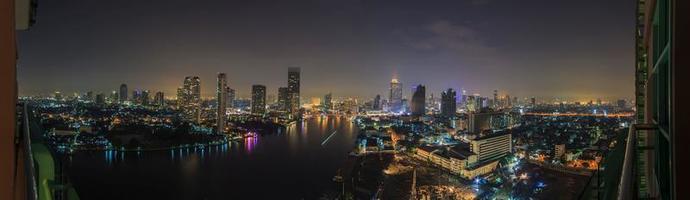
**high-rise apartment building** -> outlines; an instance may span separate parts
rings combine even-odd
[[[225,129],[226,119],[227,119],[226,114],[227,103],[228,95],[227,93],[229,89],[227,86],[227,77],[225,73],[219,73],[217,76],[217,98],[216,129],[216,134],[223,134]]]
[[[288,107],[290,114],[291,112],[293,116],[298,115],[299,115],[300,105],[300,97],[301,99],[300,92],[300,77],[301,69],[298,67],[289,67],[288,70],[288,87],[289,107]]]
[[[252,88],[251,110],[251,113],[259,115],[261,115],[265,114],[266,108],[266,87],[263,85],[253,85]]]
[[[229,87],[226,87],[226,95],[227,93],[226,106],[228,108],[234,108],[234,102],[236,97],[235,92],[235,90]]]
[[[287,87],[282,87],[278,88],[278,100],[279,110],[284,111],[288,111],[289,103],[290,102],[289,91]]]
[[[333,107],[332,102],[332,95],[333,94],[329,93],[325,95],[324,94],[323,103],[323,107],[325,112],[326,112],[330,111]]]

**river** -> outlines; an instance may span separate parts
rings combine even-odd
[[[345,117],[317,117],[300,122],[276,133],[264,134],[254,138],[246,138],[242,141],[200,149],[181,149],[145,152],[83,151],[77,152],[67,158],[65,169],[81,199],[198,199],[316,199],[328,192],[334,192],[338,189],[332,179],[347,158],[349,152],[353,149],[358,130],[357,126]]]

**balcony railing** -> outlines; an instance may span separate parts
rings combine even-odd
[[[641,197],[637,194],[640,194],[638,183],[637,176],[639,172],[637,166],[639,152],[641,148],[647,149],[647,147],[639,147],[638,141],[638,131],[653,131],[657,129],[657,126],[653,124],[635,124],[630,127],[627,140],[625,156],[619,184],[617,190],[617,199],[621,200],[634,199],[638,199]]]
[[[626,134],[619,135],[617,139],[620,143],[610,151],[602,161],[602,165],[594,174],[581,194],[578,199],[601,199],[605,200],[622,199],[636,199],[637,191],[634,184],[636,180],[635,171],[634,173],[637,151],[637,132],[641,130],[647,130],[654,128],[648,125],[636,124],[631,126]]]
[[[26,194],[25,198],[29,200],[78,200],[79,198],[73,187],[65,181],[63,181],[61,171],[56,166],[55,155],[43,141],[43,133],[39,130],[34,130],[32,125],[30,109],[28,105],[25,103],[18,108],[19,112],[19,116],[20,131],[18,136],[20,143],[18,144],[20,148],[22,159],[20,164],[24,165],[24,172],[26,183]]]

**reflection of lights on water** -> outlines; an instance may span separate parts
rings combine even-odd
[[[106,151],[105,152],[106,163],[109,165],[112,165],[113,160],[113,156],[114,152],[110,150],[108,150]]]
[[[258,137],[246,137],[244,141],[245,150],[249,153],[251,153],[255,147],[258,142]]]

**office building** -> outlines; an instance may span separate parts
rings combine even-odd
[[[493,172],[502,158],[512,152],[512,144],[511,135],[507,133],[498,133],[481,137],[462,142],[454,146],[420,146],[415,149],[415,157],[422,160],[427,161],[434,165],[446,170],[453,174],[459,175],[464,178],[471,180],[479,176],[482,176]]]
[[[382,104],[380,95],[376,95],[376,96],[373,101],[372,110],[381,110],[382,108]]]
[[[420,116],[425,114],[426,101],[425,92],[425,86],[421,85],[419,85],[414,88],[412,99],[410,106],[411,114],[413,115]]]
[[[455,115],[457,106],[456,101],[456,92],[451,88],[450,88],[445,91],[441,93],[441,115],[445,117],[454,117]]]
[[[149,105],[150,103],[150,92],[149,90],[145,90],[141,92],[141,97],[140,95],[141,100],[140,101],[142,105]]]
[[[390,83],[390,87],[388,103],[389,103],[389,111],[392,112],[402,112],[403,110],[403,105],[404,105],[402,101],[403,95],[402,87],[402,83],[399,82],[397,78],[393,78]]]
[[[160,92],[157,92],[155,96],[154,101],[157,106],[165,106],[165,104],[164,93],[159,91]]]
[[[470,150],[478,155],[477,161],[481,162],[499,159],[508,154],[512,152],[512,143],[511,134],[506,132],[501,133],[494,133],[478,137],[470,140]]]
[[[129,100],[128,97],[128,89],[126,84],[122,84],[120,85],[119,94],[119,101],[120,103],[124,103],[124,102]]]

